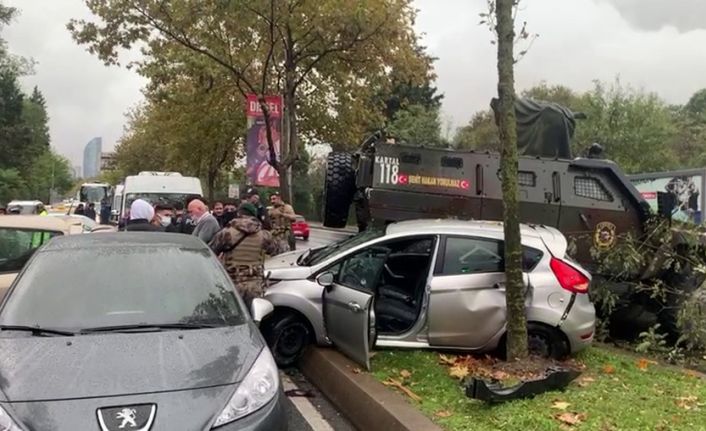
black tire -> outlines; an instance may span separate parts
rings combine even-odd
[[[307,241],[309,240],[309,236],[307,235],[305,236],[303,236],[303,241]]]
[[[327,159],[323,201],[323,224],[325,227],[338,228],[342,228],[346,226],[348,218],[349,210],[355,191],[355,173],[353,165],[353,159],[351,153],[335,152],[330,152]]]
[[[300,315],[294,312],[278,312],[264,322],[261,328],[264,337],[271,350],[277,365],[281,368],[285,368],[294,366],[308,345],[312,342],[313,336],[312,330],[308,322]]]
[[[542,324],[529,322],[528,325],[528,346],[529,354],[547,358],[561,359],[566,357],[569,353],[569,346],[564,336],[556,329]],[[506,335],[504,335],[499,346],[499,356],[504,359],[507,357]]]

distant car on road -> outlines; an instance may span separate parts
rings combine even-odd
[[[0,301],[17,275],[36,250],[55,236],[79,234],[86,232],[86,224],[79,219],[71,216],[59,217],[32,215],[11,215],[0,217]]]
[[[25,201],[13,200],[7,204],[7,213],[14,213],[20,215],[30,215],[39,213],[39,208],[43,203],[37,200],[31,200]]]
[[[309,342],[334,345],[359,363],[369,367],[369,350],[375,345],[384,347],[453,349],[482,352],[498,350],[504,351],[506,326],[503,224],[496,222],[437,220],[418,220],[391,224],[380,230],[369,230],[324,247],[280,255],[265,262],[271,285],[265,296],[275,307],[274,313],[263,321],[262,329],[279,365],[285,366],[294,363]],[[566,255],[567,241],[555,228],[522,225],[524,281],[527,287],[527,312],[530,347],[534,353],[558,358],[580,350],[592,343],[595,324],[595,309],[588,296],[591,275]]]
[[[54,238],[31,258],[0,306],[0,430],[106,430],[286,430],[285,406],[278,370],[268,347],[222,266],[207,246],[193,236],[159,233],[148,235],[127,232]],[[273,309],[264,299],[255,299],[251,312],[256,321]]]
[[[300,215],[296,215],[296,219],[292,224],[292,232],[296,238],[301,238],[306,241],[309,239],[310,231],[310,227],[308,223],[304,217]]]

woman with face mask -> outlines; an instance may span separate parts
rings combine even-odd
[[[130,211],[130,215],[126,225],[126,231],[165,231],[162,227],[154,224],[155,216],[155,210],[146,200],[138,199],[131,204]]]

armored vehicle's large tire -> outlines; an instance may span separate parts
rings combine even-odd
[[[353,161],[351,153],[333,152],[327,156],[326,174],[324,190],[323,226],[335,228],[342,228],[346,226],[348,217],[349,209],[352,202],[355,191],[355,172],[353,166]]]

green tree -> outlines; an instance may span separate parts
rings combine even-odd
[[[265,94],[278,93],[284,96],[284,127],[281,164],[277,162],[285,198],[290,196],[286,172],[299,156],[300,130],[321,139],[338,135],[339,142],[346,142],[347,136],[341,136],[343,120],[373,122],[371,110],[362,108],[372,99],[367,94],[390,83],[388,70],[394,65],[396,69],[408,71],[409,78],[426,76],[430,66],[429,57],[420,55],[412,25],[416,13],[409,0],[362,0],[344,7],[337,1],[270,0],[261,2],[206,0],[196,2],[178,0],[166,3],[160,0],[86,0],[86,4],[102,22],[72,21],[69,28],[78,42],[89,46],[89,50],[108,63],[117,63],[117,51],[139,42],[146,42],[146,50],[152,61],[162,61],[159,55],[166,49],[183,49],[227,71],[241,94],[252,93],[259,95],[266,122],[270,121],[269,110],[264,99]],[[311,124],[300,128],[300,118]],[[272,139],[268,128],[268,141],[273,152]]]
[[[205,180],[208,197],[212,199],[216,193],[217,184],[224,172],[233,168],[236,158],[243,155],[243,136],[245,132],[245,117],[240,105],[231,102],[236,96],[229,85],[223,88],[203,87],[200,82],[187,76],[170,80],[148,89],[146,104],[129,115],[127,131],[116,147],[117,170],[128,175],[144,170],[168,170],[201,177]]]
[[[695,93],[690,99],[684,107],[685,111],[690,114],[702,117],[706,122],[706,89],[702,89]]]
[[[9,201],[18,197],[23,196],[27,193],[26,189],[26,185],[18,170],[13,168],[6,169],[0,168],[0,205],[4,205]]]
[[[500,144],[498,132],[493,113],[491,110],[477,112],[472,118],[469,124],[458,129],[453,139],[453,144],[455,148],[473,150],[489,150],[498,151],[500,148]]]
[[[66,158],[56,153],[50,149],[46,149],[42,154],[37,157],[31,167],[27,179],[27,190],[28,196],[50,203],[56,195],[64,195],[73,187],[74,183],[70,163]]]
[[[389,132],[403,141],[412,144],[423,145],[431,147],[445,147],[449,144],[441,137],[441,124],[439,116],[439,108],[427,108],[421,105],[412,105],[396,112],[395,117],[388,128]]]

